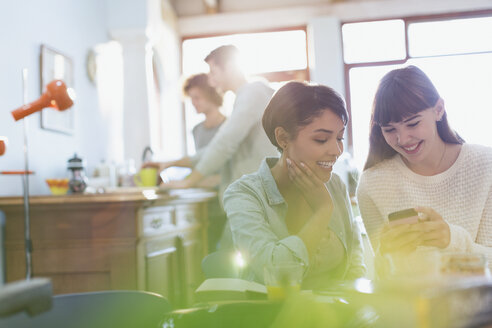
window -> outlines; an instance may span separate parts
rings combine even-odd
[[[208,66],[204,59],[211,51],[220,46],[230,44],[235,45],[239,50],[241,55],[243,68],[246,74],[261,76],[272,82],[274,88],[279,86],[283,81],[294,80],[308,80],[306,32],[304,28],[298,28],[289,30],[269,32],[263,32],[185,39],[182,45],[182,54],[183,80],[193,74],[204,72],[208,72]],[[194,153],[195,149],[191,132],[192,128],[204,118],[197,115],[189,99],[184,99],[187,140],[187,147],[188,153]],[[229,115],[232,108],[233,95],[226,94],[224,100],[223,111],[225,115]]]
[[[488,124],[492,119],[492,99],[488,95],[492,89],[492,11],[479,15],[473,13],[467,14],[459,18],[433,17],[423,17],[355,23],[345,23],[342,27],[342,32],[347,90],[347,100],[351,113],[351,136],[354,159],[358,169],[362,170],[368,151],[369,124],[373,99],[379,80],[388,72],[393,69],[410,65],[415,65],[422,69],[432,80],[444,101],[450,124],[467,142],[492,146],[492,135]]]
[[[401,37],[404,33],[405,26],[403,20],[388,20],[377,22],[367,22],[348,24],[342,25],[342,30],[344,59],[346,63],[369,62],[374,62],[386,60],[393,60],[404,59],[406,55],[405,46],[405,39]]]

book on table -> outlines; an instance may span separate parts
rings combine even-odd
[[[267,299],[267,290],[265,286],[256,282],[246,280],[237,278],[211,278],[206,280],[196,289],[195,294],[198,301],[210,301],[233,300],[262,300]]]

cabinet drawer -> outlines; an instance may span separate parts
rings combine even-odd
[[[171,237],[154,239],[151,241],[146,242],[144,247],[145,253],[145,258],[150,258],[166,254],[175,253],[177,251],[175,237]]]
[[[158,235],[176,228],[174,215],[174,211],[173,207],[166,206],[154,207],[143,210],[142,213],[140,225],[141,229],[141,235],[142,237]]]
[[[176,223],[177,226],[182,227],[193,225],[199,222],[199,205],[195,204],[188,204],[184,205],[177,205],[175,209]]]

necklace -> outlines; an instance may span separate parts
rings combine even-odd
[[[437,171],[436,174],[439,173],[438,171],[440,167],[446,152],[447,146],[446,142],[445,144],[444,142],[444,149],[441,157],[437,166],[435,170]]]

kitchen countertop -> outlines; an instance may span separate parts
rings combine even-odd
[[[33,205],[70,204],[90,203],[137,202],[170,201],[184,199],[209,199],[215,197],[216,193],[214,190],[197,188],[189,189],[164,189],[157,187],[147,187],[145,188],[135,187],[129,188],[113,188],[103,193],[93,193],[75,194],[59,195],[55,196],[51,195],[33,195],[29,197],[29,204]],[[0,206],[16,205],[20,205],[24,203],[23,196],[8,196],[6,197],[0,197]]]

